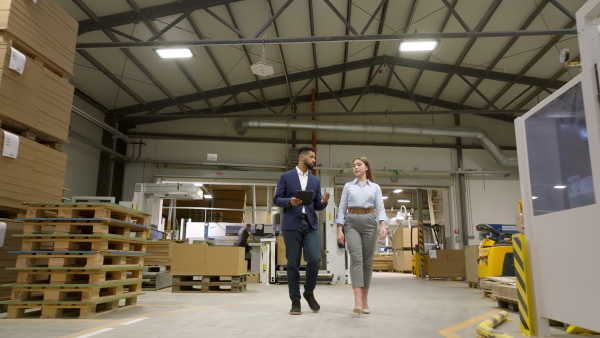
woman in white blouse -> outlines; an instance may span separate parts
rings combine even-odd
[[[343,245],[345,241],[350,257],[350,274],[355,300],[353,312],[369,314],[368,293],[372,275],[372,266],[377,239],[384,239],[388,233],[387,226],[389,219],[386,215],[380,186],[375,183],[367,157],[358,157],[353,162],[353,171],[356,179],[345,184],[341,197],[338,214],[336,221],[338,242]]]

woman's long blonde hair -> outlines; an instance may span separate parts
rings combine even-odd
[[[373,176],[372,172],[371,167],[367,158],[363,156],[364,157],[359,157],[354,159],[353,162],[356,160],[360,160],[362,162],[368,167],[368,171],[366,171],[366,176],[371,182],[375,182],[374,176]]]

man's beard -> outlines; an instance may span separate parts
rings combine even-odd
[[[310,170],[313,170],[314,167],[315,166],[310,163],[306,161],[304,162],[306,163],[304,163],[306,167]]]

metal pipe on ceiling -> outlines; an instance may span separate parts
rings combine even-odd
[[[240,119],[235,123],[236,132],[240,135],[245,135],[250,128],[257,129],[285,129],[319,131],[342,132],[374,134],[391,134],[414,135],[471,138],[477,139],[481,144],[499,164],[506,166],[517,166],[518,164],[516,156],[505,155],[499,147],[493,143],[487,134],[483,129],[472,127],[455,127],[406,125],[408,126],[396,125],[356,124],[309,121],[277,120],[266,120]]]
[[[505,31],[495,31],[479,32],[475,31],[467,32],[431,33],[379,35],[357,35],[300,37],[268,38],[263,39],[259,38],[216,40],[172,41],[141,41],[119,42],[103,42],[81,43],[76,44],[76,49],[109,48],[163,47],[184,46],[230,45],[248,45],[302,43],[360,42],[371,41],[431,39],[477,38],[498,37],[531,36],[568,35],[577,35],[577,29],[556,29],[554,30],[527,30]]]
[[[127,136],[118,130],[101,121],[86,113],[80,109],[74,106],[71,107],[71,112],[81,117],[91,123],[105,130],[119,138],[123,139],[125,142],[130,143],[132,140]]]

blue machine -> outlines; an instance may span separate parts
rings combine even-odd
[[[519,234],[518,230],[517,225],[513,224],[486,224],[492,227],[499,232],[505,234]],[[490,237],[490,238],[494,239],[498,237],[498,236],[492,233],[489,233]]]

